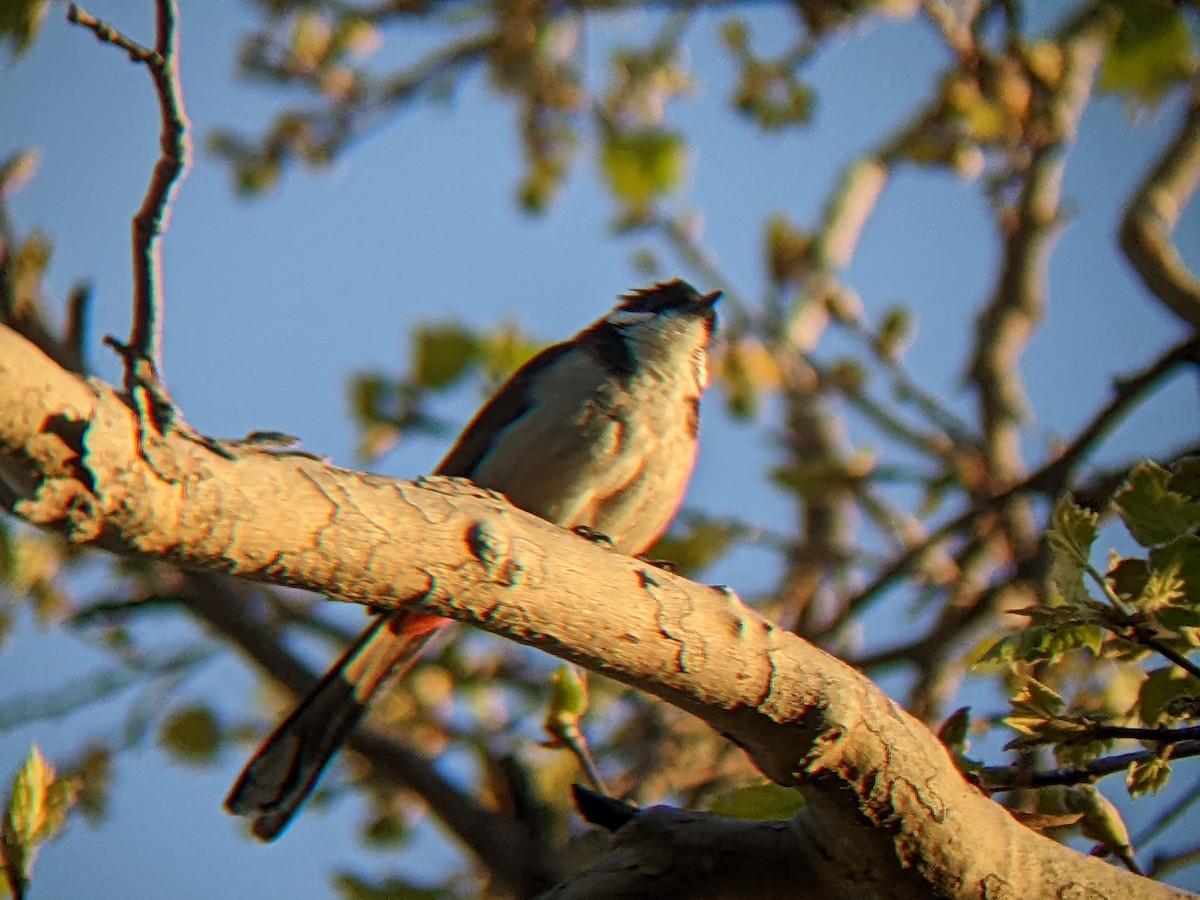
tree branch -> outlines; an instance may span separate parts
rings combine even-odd
[[[68,8],[67,20],[88,28],[102,41],[124,49],[133,61],[144,65],[151,74],[159,104],[161,122],[160,151],[146,194],[132,224],[134,303],[129,344],[122,344],[111,337],[106,340],[124,357],[126,366],[126,390],[132,394],[137,387],[149,390],[158,412],[168,412],[171,404],[162,383],[162,354],[161,341],[163,306],[161,239],[168,227],[173,198],[191,163],[190,125],[184,105],[178,71],[177,0],[156,0],[156,39],[153,51],[128,38],[111,25],[94,17],[73,2]]]
[[[1022,476],[1019,426],[1025,417],[1026,403],[1019,373],[1019,360],[1031,333],[1044,313],[1047,265],[1058,227],[1066,150],[1075,137],[1078,124],[1089,99],[1095,74],[1102,60],[1110,27],[1105,15],[1094,15],[1079,22],[1075,33],[1063,39],[1063,74],[1058,88],[1044,98],[1048,107],[1043,117],[1051,135],[1044,145],[1034,150],[1018,200],[1005,227],[1004,254],[994,293],[976,321],[976,342],[968,368],[969,377],[977,389],[989,472],[1004,481]]]
[[[68,374],[15,332],[0,327],[0,449],[40,475],[36,493],[16,506],[31,524],[62,530],[79,543],[277,584],[297,586],[380,608],[411,608],[456,619],[584,666],[655,695],[698,717],[742,747],[769,778],[802,791],[809,812],[792,826],[817,849],[809,855],[813,878],[849,896],[848,878],[868,859],[896,897],[978,896],[982,885],[1002,883],[1015,892],[1073,891],[1132,897],[1183,896],[1066,849],[1027,830],[963,779],[939,741],[856,670],[746,609],[730,591],[695,584],[598,546],[510,506],[500,496],[456,479],[432,478],[415,484],[343,470],[307,457],[243,446],[223,455],[174,432],[152,446],[140,443],[138,415],[109,387]]]
[[[1023,789],[1034,789],[1060,785],[1067,786],[1091,783],[1105,776],[1128,770],[1133,763],[1159,758],[1159,751],[1136,751],[1114,756],[1097,759],[1080,768],[1065,768],[1041,772],[1032,772],[1026,769],[1011,766],[995,767],[985,767],[978,772],[980,787],[991,794]],[[1171,760],[1200,756],[1200,740],[1172,745]]]
[[[1200,88],[1193,86],[1189,105],[1177,134],[1129,203],[1120,229],[1119,238],[1122,249],[1148,289],[1172,312],[1195,330],[1200,331],[1200,282],[1187,266],[1171,238],[1182,214],[1200,182]]]
[[[939,544],[968,526],[978,518],[1002,506],[1015,496],[1034,492],[1052,499],[1069,487],[1071,476],[1100,440],[1154,388],[1184,364],[1200,366],[1200,337],[1176,344],[1141,371],[1114,381],[1114,397],[1092,417],[1075,438],[1053,460],[1010,487],[993,496],[982,499],[932,531],[924,541],[910,548],[882,569],[873,580],[846,603],[843,619],[863,609],[899,580]],[[831,631],[842,623],[834,621]]]

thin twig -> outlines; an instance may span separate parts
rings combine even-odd
[[[131,393],[138,387],[149,389],[159,409],[169,408],[169,400],[161,384],[162,370],[161,340],[163,305],[161,238],[168,228],[172,202],[191,161],[190,124],[186,114],[178,72],[177,0],[156,0],[156,39],[153,51],[127,37],[111,25],[96,18],[74,3],[68,7],[67,21],[87,27],[101,40],[125,50],[133,61],[144,64],[151,75],[158,99],[161,120],[160,151],[145,197],[132,222],[134,287],[133,318],[128,346],[111,339],[107,341],[126,358],[126,389]]]
[[[297,113],[305,122],[319,156],[330,157],[388,121],[388,114],[449,79],[453,75],[485,60],[500,41],[494,32],[487,31],[465,38],[457,44],[435,50],[412,66],[376,84],[361,79],[352,98],[326,102],[321,107]],[[245,66],[256,74],[286,82],[297,81],[297,74],[289,66],[271,60],[263,47],[270,43],[261,37],[251,47]],[[261,143],[258,153],[271,156],[273,162],[281,166],[300,155],[294,145],[287,141],[276,143],[275,136],[268,136]],[[241,163],[252,145],[248,139],[229,131],[223,131],[220,142],[226,149],[217,151]],[[309,72],[302,81],[317,77]]]
[[[1193,726],[1175,729],[1169,729],[1104,725],[1097,725],[1088,729],[1086,737],[1088,741],[1095,740],[1125,739],[1162,744],[1171,744],[1189,741],[1200,740],[1200,726]]]
[[[1057,785],[1073,785],[1091,783],[1103,777],[1127,770],[1133,763],[1160,758],[1158,750],[1152,751],[1139,751],[1098,759],[1078,768],[1067,768],[1042,772],[1031,772],[1010,766],[1000,767],[986,767],[978,772],[979,786],[990,794],[1027,788],[1033,789]],[[1191,741],[1176,745],[1172,748],[1171,759],[1179,759],[1200,756],[1200,741]]]
[[[1127,378],[1116,380],[1114,396],[1092,419],[1079,434],[1054,460],[1002,492],[974,503],[971,507],[932,531],[925,540],[894,560],[868,585],[848,601],[841,618],[846,618],[865,607],[896,582],[937,545],[973,522],[979,517],[995,510],[1017,495],[1034,492],[1052,498],[1065,490],[1072,474],[1099,441],[1115,427],[1143,396],[1186,362],[1200,366],[1200,337],[1175,345],[1143,370]]]
[[[62,343],[64,351],[73,362],[72,370],[85,375],[87,371],[86,349],[87,345],[87,330],[92,289],[90,282],[80,282],[73,287],[68,299],[67,319]]]
[[[1149,867],[1146,874],[1150,877],[1160,879],[1177,870],[1188,868],[1200,862],[1200,845],[1193,845],[1187,849],[1175,852],[1156,855]]]
[[[941,400],[918,384],[898,361],[879,351],[880,343],[879,336],[864,321],[857,319],[838,319],[837,323],[868,350],[891,379],[893,392],[898,401],[910,402],[936,427],[943,431],[957,444],[974,446],[977,442],[968,425],[944,405]]]
[[[157,57],[154,51],[127,37],[110,24],[93,16],[77,4],[72,3],[68,5],[67,20],[72,23],[80,25],[91,30],[99,41],[111,44],[125,51],[132,62],[151,65],[162,66],[162,59]]]
[[[1128,413],[1133,405],[1177,368],[1187,363],[1200,367],[1200,338],[1193,338],[1175,345],[1144,369],[1128,377],[1114,380],[1114,396],[1091,420],[1070,444],[1060,452],[1056,459],[1027,478],[1023,489],[1054,497],[1066,489],[1072,472],[1091,451]]]
[[[1185,656],[1151,635],[1143,635],[1139,629],[1133,640],[1145,647],[1156,652],[1196,679],[1200,681],[1200,667]]]

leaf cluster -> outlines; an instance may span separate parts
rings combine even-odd
[[[1173,747],[1200,734],[1191,724],[1200,714],[1200,668],[1190,661],[1200,644],[1200,459],[1186,458],[1169,470],[1148,461],[1136,468],[1109,505],[1143,552],[1127,555],[1111,551],[1106,572],[1099,572],[1092,561],[1101,516],[1063,497],[1055,506],[1047,536],[1051,559],[1049,592],[1045,603],[1019,611],[1029,619],[1029,627],[999,640],[983,655],[981,663],[1007,665],[1021,683],[1005,722],[1020,735],[1008,746],[1020,750],[1051,746],[1061,763],[1083,767],[1111,750],[1116,740],[1139,740],[1150,754],[1131,763],[1126,778],[1131,795],[1160,790],[1168,781]],[[1132,682],[1108,697],[1080,689],[1069,700],[1030,673],[1059,673],[1078,665],[1079,653],[1106,663],[1117,663]],[[1168,661],[1168,666],[1153,666],[1155,659]]]

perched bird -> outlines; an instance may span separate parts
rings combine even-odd
[[[668,527],[681,502],[697,456],[698,403],[708,380],[708,350],[720,292],[703,295],[680,279],[625,295],[610,313],[568,341],[547,348],[518,370],[476,415],[437,470],[440,475],[465,477],[482,487],[502,492],[514,505],[566,528],[584,528],[609,537],[619,552],[634,555],[644,552]],[[267,841],[285,828],[316,784],[325,767],[356,726],[375,693],[408,669],[431,637],[451,620],[402,609],[380,614],[283,723],[266,740],[244,770],[225,803],[230,812],[254,818],[253,833]]]

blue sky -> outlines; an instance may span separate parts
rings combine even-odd
[[[234,198],[228,171],[203,151],[203,137],[222,124],[258,129],[291,97],[234,79],[236,40],[251,24],[242,3],[187,4],[182,24],[184,92],[197,138],[197,163],[180,195],[165,246],[165,371],[173,394],[194,427],[222,438],[270,428],[302,437],[305,448],[353,466],[355,437],[345,401],[349,375],[361,369],[403,370],[413,324],[451,316],[483,325],[511,319],[550,341],[571,334],[607,309],[615,295],[643,282],[630,259],[639,242],[609,234],[614,209],[586,154],[556,206],[539,218],[521,214],[514,199],[522,171],[513,107],[473,75],[448,105],[417,107],[371,134],[328,171],[292,173],[274,195],[251,203]],[[706,241],[731,279],[752,299],[762,291],[762,220],[777,210],[804,224],[817,216],[844,165],[906,118],[934,84],[945,54],[922,25],[879,23],[854,40],[836,40],[811,69],[821,100],[814,128],[765,137],[726,109],[735,73],[717,37],[720,18],[709,15],[693,30],[690,49],[700,89],[671,112],[696,146],[689,185],[676,204],[704,211]],[[58,298],[81,276],[95,282],[90,358],[101,377],[119,379],[116,359],[99,345],[101,336],[129,332],[129,219],[141,200],[157,150],[157,114],[146,72],[64,22],[55,6],[41,40],[22,63],[0,74],[0,153],[36,144],[44,153],[38,177],[11,203],[18,226],[49,231],[56,247],[48,285]],[[215,770],[196,771],[169,765],[150,739],[118,764],[109,820],[96,832],[79,822],[40,855],[34,896],[62,897],[326,895],[333,867],[380,875],[398,864],[431,874],[454,858],[432,831],[401,860],[360,850],[353,837],[362,812],[351,799],[300,819],[283,840],[265,848],[249,841],[220,805],[249,748],[227,751]],[[1142,291],[1114,245],[1115,215],[1178,118],[1178,101],[1134,124],[1120,101],[1108,98],[1089,109],[1064,187],[1077,211],[1061,238],[1051,271],[1050,308],[1022,363],[1037,418],[1027,433],[1032,459],[1056,436],[1071,434],[1107,396],[1112,377],[1137,369],[1184,331]],[[976,186],[945,174],[908,170],[895,179],[871,221],[847,277],[874,316],[898,300],[913,305],[920,323],[909,366],[926,386],[971,409],[961,383],[974,313],[995,275],[994,225]],[[709,511],[787,528],[791,512],[761,476],[775,456],[768,417],[749,430],[729,427],[717,401],[705,408],[704,445],[688,504]],[[61,678],[90,678],[104,658],[74,639],[43,633],[26,618],[5,650],[3,701]],[[1195,383],[1179,379],[1112,436],[1101,459],[1155,454],[1196,433]],[[34,740],[51,756],[73,753],[84,734],[118,731],[127,702],[119,700],[62,721],[38,721],[0,737],[0,776],[7,778]],[[228,656],[210,666],[172,702],[222,695],[230,713],[247,714],[255,696],[253,675]],[[773,583],[763,551],[739,551],[709,575],[749,596]],[[446,446],[423,438],[402,445],[379,465],[385,473],[408,478],[429,470]],[[606,45],[646,40],[653,19],[629,13],[589,32],[597,69]],[[151,5],[112,1],[88,6],[143,39],[152,33]],[[747,17],[761,46],[792,33],[788,15],[757,7]],[[1177,241],[1192,266],[1200,265],[1200,215],[1193,204],[1181,226]],[[410,59],[437,34],[388,37],[388,59]],[[195,628],[157,624],[156,639],[180,646],[198,640]],[[464,421],[480,398],[463,393],[448,412]],[[1061,4],[1033,4],[1034,22],[1051,22]],[[908,622],[903,606],[891,611],[888,628]],[[868,641],[882,627],[865,623]]]

